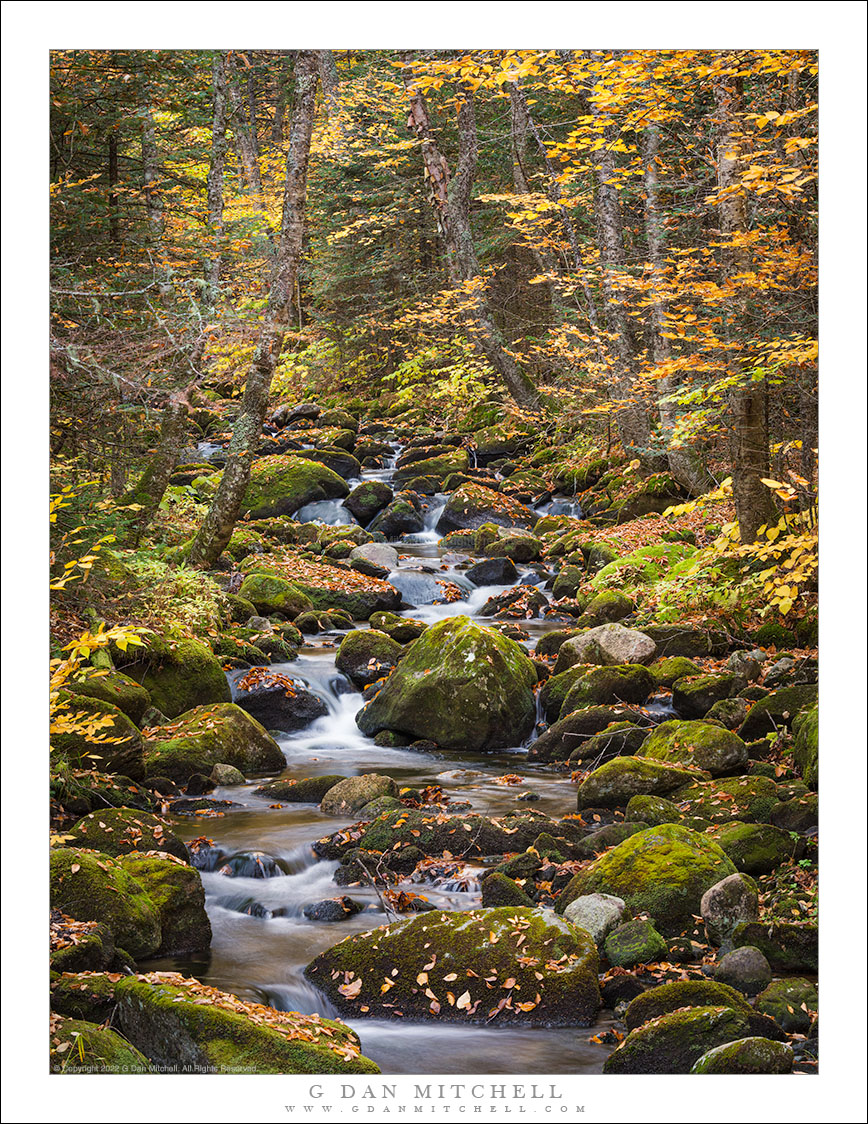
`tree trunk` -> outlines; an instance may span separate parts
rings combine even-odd
[[[732,440],[731,445],[733,492],[741,542],[748,543],[755,541],[759,527],[774,516],[772,493],[761,481],[769,476],[769,448],[765,380],[753,380],[748,372],[741,371],[743,383],[731,393]],[[725,241],[734,239],[747,228],[744,196],[738,190],[739,153],[737,135],[740,129],[737,115],[741,106],[740,82],[732,76],[722,75],[714,79],[713,84],[718,123],[717,163],[720,226]],[[750,255],[747,249],[731,242],[722,252],[724,281],[732,284],[735,276],[750,269]],[[747,312],[743,298],[734,299],[732,330],[745,331],[747,327]],[[738,360],[733,358],[729,366],[739,368]]]
[[[468,93],[459,107],[459,155],[455,176],[451,179],[448,165],[433,136],[425,100],[408,76],[408,91],[410,102],[408,125],[419,137],[433,205],[446,250],[448,275],[454,288],[482,277],[475,251],[470,220],[470,204],[478,154],[478,148],[473,101]],[[539,404],[539,394],[532,382],[519,368],[511,354],[506,349],[504,340],[495,323],[481,285],[468,295],[463,314],[468,337],[499,375],[509,393],[520,406],[534,410]]]
[[[656,296],[651,311],[654,363],[661,364],[670,357],[669,343],[663,334],[666,306],[663,290],[663,279],[665,240],[659,201],[659,184],[657,174],[657,163],[659,147],[659,129],[656,123],[646,126],[642,136],[642,153],[645,196],[645,223],[649,257],[652,269],[652,280]],[[658,406],[662,435],[666,445],[669,468],[672,475],[691,495],[696,496],[710,489],[714,483],[696,450],[685,447],[675,447],[671,444],[677,421],[677,409],[673,403],[666,400],[680,388],[675,376],[668,375],[659,380]]]
[[[159,178],[159,167],[153,116],[150,106],[145,102],[141,109],[142,124],[141,147],[143,170],[143,191],[145,198],[149,242],[154,246],[158,245],[163,231],[163,211],[161,198],[157,186]]]
[[[185,425],[190,405],[189,396],[194,384],[182,390],[172,393],[163,411],[158,445],[138,482],[127,498],[131,501],[142,505],[143,509],[138,515],[136,522],[138,539],[151,522],[163,498],[176,463],[185,433]]]
[[[116,133],[112,131],[108,139],[108,197],[109,231],[110,240],[117,244],[120,240],[118,205],[118,197],[115,190],[118,180],[118,150]]]
[[[254,137],[251,132],[249,118],[239,86],[239,79],[232,52],[227,52],[225,56],[226,88],[230,107],[233,132],[239,157],[243,166],[248,193],[255,196],[261,209],[262,203],[262,186],[260,165]]]
[[[207,568],[215,563],[229,541],[240,512],[267,409],[268,395],[288,324],[302,250],[309,156],[314,117],[317,73],[315,52],[302,50],[297,56],[296,71],[297,91],[286,163],[286,174],[281,231],[267,305],[247,379],[240,413],[236,421],[220,485],[191,549],[189,562]]]
[[[206,265],[206,280],[207,284],[206,307],[210,313],[216,308],[222,267],[223,210],[224,206],[223,191],[225,160],[227,150],[226,125],[226,91],[225,58],[223,52],[215,51],[212,68],[213,97],[212,138],[210,165],[207,180],[207,195],[208,219],[213,246]]]

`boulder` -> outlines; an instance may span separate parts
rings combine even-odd
[[[758,891],[753,879],[739,873],[728,876],[710,888],[703,894],[700,905],[700,913],[704,922],[707,937],[710,942],[719,946],[730,940],[736,925],[742,921],[756,921],[759,916],[759,904]]]
[[[799,711],[817,704],[818,690],[816,685],[807,684],[782,688],[771,693],[755,703],[739,731],[739,735],[747,742],[762,738],[767,734],[783,728],[790,729]]]
[[[643,758],[701,769],[715,776],[745,770],[748,762],[748,748],[739,736],[709,722],[672,720],[660,724],[643,743],[640,752]]]
[[[382,796],[397,797],[398,791],[397,785],[392,778],[372,773],[344,779],[328,789],[321,800],[321,810],[327,815],[346,816],[356,813],[371,801]]]
[[[438,521],[437,530],[442,534],[461,529],[476,529],[487,523],[508,527],[532,528],[537,518],[532,509],[503,494],[474,483],[465,483],[451,494]]]
[[[363,526],[367,526],[391,501],[393,497],[393,491],[389,485],[381,481],[365,481],[356,487],[344,501],[344,506],[358,521]]]
[[[692,782],[676,790],[670,797],[677,803],[686,805],[685,811],[694,816],[703,818],[713,823],[723,823],[736,819],[746,822],[768,822],[771,812],[784,797],[785,791],[767,776],[753,775]]]
[[[580,760],[587,755],[586,745],[590,738],[605,731],[614,723],[622,725],[636,714],[629,706],[599,706],[583,708],[560,719],[533,742],[528,751],[528,760],[546,763],[551,761]]]
[[[645,634],[616,623],[609,623],[593,628],[564,642],[559,649],[555,670],[556,674],[566,670],[576,664],[585,663],[608,665],[633,664],[649,664],[656,654],[656,646]]]
[[[738,923],[733,931],[732,942],[735,947],[750,946],[758,948],[776,971],[787,973],[805,972],[816,975],[818,968],[818,929],[815,923],[772,921],[747,921]]]
[[[695,771],[634,756],[621,756],[604,763],[586,776],[579,786],[577,801],[578,810],[589,807],[614,807],[626,805],[634,795],[664,795],[682,787],[697,775]]]
[[[791,859],[798,859],[804,853],[804,840],[793,841],[788,832],[768,824],[744,823],[733,819],[710,830],[708,835],[718,843],[740,872],[751,875],[769,874],[780,865]]]
[[[370,627],[384,633],[399,644],[404,645],[418,638],[429,627],[427,623],[407,618],[391,612],[374,612],[370,619]]]
[[[650,625],[645,628],[645,633],[655,642],[659,656],[684,656],[689,658],[721,654],[726,651],[728,640],[726,634],[686,623],[666,625]]]
[[[686,676],[674,682],[672,689],[672,705],[680,715],[688,719],[698,719],[704,717],[713,705],[734,695],[745,686],[744,680],[733,674],[705,674],[696,676]]]
[[[559,712],[560,718],[587,706],[610,705],[620,703],[643,704],[654,689],[654,681],[647,669],[640,664],[621,664],[594,668],[576,677],[567,691]]]
[[[578,622],[581,626],[590,628],[604,624],[618,621],[632,613],[634,606],[632,601],[625,595],[615,590],[608,590],[599,593],[588,602],[579,618]],[[588,662],[610,662],[592,660]],[[618,662],[633,662],[628,660]]]
[[[174,835],[165,821],[147,812],[128,808],[107,808],[83,817],[67,832],[72,846],[88,848],[114,856],[127,854],[133,851],[156,851],[165,852],[187,862],[188,854],[184,843]]]
[[[533,908],[534,904],[533,900],[517,882],[500,871],[493,871],[482,879],[482,907],[487,908],[514,906]]]
[[[229,786],[234,786],[244,784],[245,778],[243,774],[238,769],[231,765],[224,763],[216,763],[213,768],[210,775],[210,779],[213,784],[218,787]]]
[[[420,532],[424,529],[424,519],[417,509],[406,499],[399,495],[392,500],[385,508],[381,510],[370,524],[369,529],[371,533],[380,532],[387,540],[395,540],[406,534],[412,534]]]
[[[144,647],[129,648],[124,652],[112,650],[114,660],[123,666],[124,672],[145,688],[149,693],[153,706],[168,718],[173,719],[201,704],[231,702],[231,693],[221,664],[209,648],[195,640],[163,638],[154,635],[146,638]]]
[[[736,1075],[776,1075],[792,1073],[794,1059],[793,1048],[788,1044],[774,1041],[760,1037],[748,1037],[714,1047],[697,1060],[691,1069],[691,1074]]]
[[[662,796],[650,795],[637,795],[631,797],[627,804],[625,812],[625,822],[642,822],[650,826],[654,826],[666,823],[682,823],[685,817],[676,804]]]
[[[734,988],[716,981],[695,979],[673,981],[648,989],[631,1001],[623,1017],[629,1032],[653,1020],[678,1010],[701,1007],[727,1007],[737,1012],[747,1020],[750,1032],[776,1038],[783,1037],[770,1019],[761,1014],[757,1014],[742,994]]]
[[[290,455],[275,455],[258,458],[253,462],[250,479],[242,500],[241,511],[255,519],[271,518],[283,515],[291,515],[308,504],[325,500],[339,499],[348,495],[349,489],[344,479],[325,465],[314,461]]]
[[[608,933],[619,925],[625,913],[626,907],[623,899],[607,894],[595,893],[576,898],[563,910],[565,919],[588,932],[598,946],[602,944]]]
[[[807,1034],[811,1027],[812,1015],[818,1008],[818,994],[815,984],[804,978],[775,979],[757,995],[756,1010],[772,1018],[788,1034]]]
[[[518,582],[519,575],[513,562],[510,558],[505,556],[489,558],[479,562],[469,568],[465,574],[466,578],[478,587],[493,585],[512,585]]]
[[[306,905],[302,911],[305,918],[312,921],[330,923],[342,921],[363,911],[364,905],[346,896],[328,899]]]
[[[76,728],[65,732],[61,729],[51,735],[52,749],[68,759],[71,766],[89,769],[98,768],[104,772],[117,773],[132,779],[139,779],[144,775],[142,734],[127,715],[116,706],[99,698],[73,695],[65,691],[60,691],[53,721],[61,727],[67,718],[72,719]],[[112,740],[100,741],[100,737]]]
[[[357,724],[364,733],[371,735],[387,730],[430,740],[448,749],[487,750],[519,745],[531,732],[535,716],[535,702],[532,690],[537,681],[537,670],[520,645],[493,630],[477,625],[467,617],[458,615],[433,625],[414,643],[381,690],[357,715]]]
[[[261,573],[250,573],[245,577],[238,594],[253,603],[258,612],[266,616],[277,614],[293,620],[304,612],[313,608],[311,600],[290,582],[272,575]]]
[[[548,911],[511,906],[454,913],[435,911],[348,938],[320,955],[304,971],[345,1016],[436,1018],[439,1022],[484,1023],[497,1016],[498,1025],[541,1023],[548,1026],[592,1024],[600,1006],[596,949],[589,934]]]
[[[664,687],[672,687],[677,680],[688,676],[701,675],[702,669],[699,664],[685,657],[679,656],[669,656],[657,660],[650,666],[649,670],[654,678],[656,685]]]
[[[741,946],[722,956],[715,969],[714,976],[716,981],[726,984],[749,996],[757,995],[772,981],[772,971],[768,961],[760,950],[753,946]]]
[[[210,922],[205,909],[205,896],[199,871],[168,856],[134,852],[122,856],[119,860],[121,867],[141,885],[158,911],[160,921],[161,941],[156,956],[182,956],[209,950],[212,935]]]
[[[403,647],[386,634],[372,628],[365,630],[356,630],[348,633],[341,642],[337,652],[335,664],[336,668],[348,677],[356,687],[363,688],[388,675],[398,664],[404,653]]]
[[[369,542],[354,547],[349,554],[350,561],[364,560],[371,563],[388,574],[398,566],[399,557],[396,549],[387,543]]]
[[[635,919],[613,929],[606,938],[604,948],[606,958],[613,967],[629,968],[668,958],[668,944],[649,921],[642,919]]]
[[[258,773],[276,773],[285,768],[286,760],[281,749],[260,723],[235,704],[225,703],[197,707],[180,716],[172,725],[155,729],[153,738],[145,744],[145,768],[147,776],[159,776],[185,782],[194,773],[209,774],[217,762],[233,765],[247,776]]]
[[[793,754],[796,765],[806,784],[813,789],[818,789],[818,707],[815,705],[799,712],[793,723],[794,742],[793,747]]]
[[[264,668],[256,667],[245,673],[234,685],[234,703],[267,729],[288,732],[303,729],[328,713],[327,704],[319,697],[286,675]]]
[[[630,1032],[627,1037],[605,1062],[603,1068],[604,1074],[688,1074],[692,1067],[709,1049],[745,1037],[749,1031],[748,1021],[745,1015],[729,1007],[707,1006],[672,1012],[658,1017]]]
[[[293,803],[308,803],[319,804],[330,789],[347,778],[341,775],[325,775],[297,780],[293,778],[269,782],[256,788],[255,792],[272,800]]]
[[[128,1042],[122,1035],[111,1029],[91,1022],[54,1015],[50,1021],[50,1072],[67,1074],[86,1073],[125,1075],[130,1074],[149,1074],[154,1072],[147,1057]]]
[[[67,689],[76,696],[95,698],[119,708],[137,727],[141,725],[142,716],[151,705],[150,695],[138,682],[121,672],[105,668],[84,670],[81,674],[67,681]]]

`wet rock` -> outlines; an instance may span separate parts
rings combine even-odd
[[[625,913],[626,907],[622,899],[608,894],[594,893],[576,898],[566,908],[564,912],[565,919],[590,933],[596,944],[601,945],[609,932],[620,924]]]
[[[758,948],[751,946],[741,946],[723,956],[717,965],[714,973],[716,981],[726,984],[749,996],[757,995],[772,981],[772,971],[767,959]]]
[[[475,564],[466,571],[465,577],[478,587],[493,585],[512,585],[518,582],[519,575],[512,560],[507,557],[498,557],[484,560]]]
[[[371,801],[381,796],[397,797],[398,791],[397,786],[392,778],[372,773],[356,777],[350,777],[329,788],[323,797],[320,808],[326,815],[353,815]]]
[[[71,845],[96,850],[114,856],[125,854],[135,851],[159,851],[172,854],[186,863],[188,857],[185,845],[170,829],[167,823],[156,816],[139,810],[126,808],[108,808],[83,817],[68,831]]]
[[[615,927],[606,937],[604,946],[605,956],[612,966],[627,968],[660,960],[666,957],[668,953],[667,943],[650,922],[642,919],[637,919]]]
[[[210,779],[215,786],[221,787],[241,785],[245,782],[245,776],[235,767],[225,763],[216,763],[210,775]]]
[[[589,934],[548,912],[510,906],[453,913],[436,911],[349,938],[317,957],[304,972],[343,1013],[383,1018],[399,1013],[412,1017],[471,1023],[485,1022],[496,1015],[499,1025],[542,1022],[547,1025],[587,1025],[593,1021],[600,1005],[596,950]],[[514,939],[523,934],[522,955],[534,964],[526,967],[515,956]],[[483,977],[497,980],[494,990]],[[383,989],[384,980],[393,986]]]
[[[185,787],[185,793],[189,796],[195,797],[204,795],[212,791],[215,786],[210,777],[200,773],[195,773],[188,778]]]
[[[748,748],[739,736],[710,722],[672,720],[660,724],[647,738],[640,750],[641,757],[653,760],[701,769],[715,776],[742,770],[748,765]]]
[[[736,925],[742,921],[756,921],[759,916],[759,903],[757,887],[753,880],[740,872],[728,876],[708,889],[701,898],[700,911],[709,941],[717,945],[721,945],[730,940]]]
[[[347,779],[342,775],[326,775],[301,779],[290,778],[269,782],[256,788],[255,793],[271,799],[291,803],[320,803],[328,791],[341,781]]]
[[[770,1017],[788,1034],[807,1034],[811,1027],[812,1015],[818,1008],[818,995],[816,987],[811,981],[801,978],[773,980],[757,997],[756,1010]]]
[[[634,756],[621,756],[606,762],[591,772],[581,783],[578,790],[578,810],[596,805],[611,807],[626,805],[630,798],[637,795],[665,795],[682,787],[697,775],[694,771],[681,767]]]
[[[313,921],[330,923],[342,921],[363,911],[364,905],[347,896],[329,899],[306,905],[303,909],[303,914],[306,919]]]
[[[277,672],[257,668],[243,676],[234,685],[234,701],[243,710],[266,728],[287,732],[303,729],[319,718],[328,714],[328,708],[324,700],[287,676]]]
[[[609,623],[593,628],[565,642],[559,649],[555,673],[559,673],[577,664],[586,663],[609,665],[628,664],[649,664],[656,654],[656,644],[645,634],[615,623]]]
[[[673,1012],[661,1016],[633,1030],[604,1063],[603,1072],[607,1074],[688,1074],[695,1062],[712,1048],[744,1037],[749,1031],[747,1017],[730,1007],[708,1006]]]
[[[431,604],[446,599],[449,582],[442,577],[438,578],[432,573],[423,568],[404,567],[393,571],[390,577],[390,582],[401,594],[405,601],[414,606]]]
[[[795,1053],[790,1045],[759,1037],[749,1037],[715,1047],[706,1053],[695,1063],[690,1072],[696,1074],[733,1075],[753,1074],[778,1075],[792,1073]]]
[[[234,854],[224,861],[218,870],[219,874],[233,878],[237,877],[263,879],[283,876],[284,872],[272,856],[260,851],[251,851]]]
[[[404,653],[402,646],[384,633],[373,628],[365,630],[356,630],[349,633],[342,641],[336,656],[335,666],[351,680],[356,687],[362,688],[388,675],[398,664]]]
[[[420,532],[424,529],[424,520],[422,516],[411,503],[399,496],[392,500],[385,508],[380,511],[371,523],[369,528],[370,532],[379,532],[389,540],[395,540],[406,534],[414,534]]]

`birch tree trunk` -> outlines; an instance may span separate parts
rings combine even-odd
[[[218,490],[191,548],[190,563],[205,568],[213,566],[229,541],[240,512],[267,409],[269,391],[288,325],[302,250],[309,159],[315,107],[317,68],[315,51],[299,51],[296,63],[296,95],[286,162],[286,174],[281,231],[267,304],[256,348],[247,377],[240,413],[235,423],[226,464]]]
[[[730,402],[732,422],[731,450],[733,491],[741,541],[747,544],[756,540],[758,528],[775,515],[771,491],[760,481],[770,475],[765,380],[754,380],[742,371],[743,384],[732,392]],[[717,154],[720,226],[724,239],[734,239],[747,230],[745,199],[738,189],[740,153],[736,136],[739,130],[738,116],[741,106],[741,91],[738,79],[728,75],[719,75],[713,81],[718,130]],[[732,283],[736,275],[749,271],[751,263],[749,250],[735,243],[723,249],[723,280]],[[744,299],[736,298],[732,318],[734,330],[745,330],[748,324]],[[729,365],[737,370],[740,362],[734,357]]]
[[[432,133],[426,102],[408,77],[410,104],[408,125],[419,138],[433,206],[446,250],[447,268],[452,287],[459,288],[466,282],[482,278],[473,240],[470,218],[470,203],[478,156],[478,145],[472,97],[466,92],[459,109],[459,155],[454,179]],[[463,316],[468,337],[499,375],[505,387],[520,406],[533,409],[539,406],[539,394],[530,378],[519,369],[494,321],[481,285],[467,296]]]
[[[666,305],[663,293],[663,279],[665,240],[659,198],[659,184],[657,170],[659,147],[659,128],[655,123],[647,126],[642,135],[642,153],[645,196],[645,224],[649,257],[652,269],[652,281],[656,295],[651,311],[654,363],[660,364],[670,357],[669,343],[663,333]],[[694,449],[672,447],[671,443],[677,420],[677,408],[667,398],[680,388],[675,376],[667,375],[658,382],[658,408],[662,434],[665,441],[670,473],[693,497],[711,489],[714,482],[706,470],[699,454]]]

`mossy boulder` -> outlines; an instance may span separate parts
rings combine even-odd
[[[675,803],[661,796],[648,794],[639,794],[631,797],[626,805],[625,816],[625,822],[643,822],[649,826],[655,826],[666,823],[681,823],[685,817]]]
[[[665,575],[671,567],[695,553],[695,547],[684,543],[660,543],[654,545],[642,547],[609,563],[599,570],[591,582],[593,588],[607,588],[614,584],[625,586],[656,583]]]
[[[496,1015],[498,1025],[542,1023],[546,1025],[588,1025],[594,1021],[600,1005],[596,949],[589,934],[554,914],[510,905],[505,907],[454,913],[435,912],[352,936],[320,955],[305,970],[305,974],[344,1014],[384,1018],[398,1015],[471,1024],[486,1022]]]
[[[496,540],[485,547],[483,552],[487,558],[496,559],[505,559],[520,563],[527,563],[540,559],[543,549],[543,541],[530,533],[513,531],[508,533],[502,532]]]
[[[103,1023],[109,1019],[113,1012],[115,1004],[115,987],[118,977],[110,978],[104,969],[112,966],[109,962],[100,966],[64,967],[53,969],[50,987],[51,1009],[59,1014],[70,1018]],[[123,966],[135,970],[134,961]],[[105,926],[98,927],[107,931]],[[55,961],[52,956],[52,967]]]
[[[137,959],[146,958],[155,954],[162,943],[159,912],[142,885],[125,870],[119,862],[100,852],[59,846],[50,851],[50,889],[51,905],[76,920],[101,922],[108,926],[114,937],[115,943]]]
[[[627,628],[617,623],[609,623],[590,629],[565,641],[559,648],[557,660],[554,671],[558,674],[577,664],[619,665],[626,664],[649,664],[654,658],[657,648],[647,635],[634,629]]]
[[[345,674],[357,687],[362,688],[388,675],[398,664],[404,653],[402,646],[386,634],[375,629],[349,631],[342,641],[337,652],[335,664],[337,669]]]
[[[343,775],[325,775],[316,777],[299,779],[291,778],[269,782],[256,788],[255,792],[270,799],[293,803],[320,803],[328,791],[338,783],[346,779]]]
[[[800,857],[804,850],[804,840],[793,841],[788,832],[766,823],[745,823],[735,820],[715,826],[707,834],[718,843],[740,872],[755,875],[767,874],[789,860]]]
[[[557,901],[557,911],[561,913],[571,901],[582,895],[601,892],[622,898],[631,912],[648,912],[664,935],[677,933],[692,924],[694,915],[698,915],[702,896],[708,888],[735,871],[733,864],[716,844],[702,835],[680,825],[665,824],[648,828],[630,837],[597,859],[572,879]]]
[[[446,748],[473,750],[491,750],[520,744],[533,728],[536,708],[532,690],[537,681],[536,668],[518,643],[461,615],[434,624],[414,643],[377,696],[358,713],[357,724],[369,736],[385,729],[432,741]]]
[[[752,878],[743,873],[737,873],[728,876],[707,890],[701,899],[700,910],[708,940],[720,946],[729,941],[736,925],[743,921],[756,921],[759,916],[759,898],[757,886]]]
[[[371,533],[380,533],[389,541],[398,540],[403,534],[412,534],[420,532],[424,529],[424,519],[415,506],[404,497],[406,493],[397,496],[384,508],[379,512],[370,524],[369,529]]]
[[[674,682],[672,689],[672,704],[679,714],[688,719],[698,719],[704,717],[713,705],[734,695],[744,686],[744,680],[733,674],[706,674],[695,676],[686,676]]]
[[[121,966],[125,954],[117,952],[112,931],[106,924],[95,922],[76,922],[74,936],[64,932],[67,919],[58,911],[52,912],[50,968],[53,973],[100,972]],[[79,1010],[62,1010],[52,1002],[52,1008],[74,1017],[90,1017]]]
[[[660,657],[681,656],[693,658],[721,654],[726,651],[728,639],[725,633],[682,622],[674,624],[643,626],[643,631],[655,642]]]
[[[315,461],[294,456],[273,455],[256,459],[252,466],[250,480],[242,500],[242,512],[255,519],[269,518],[284,515],[291,515],[307,504],[318,501],[343,498],[350,491],[344,479],[325,465]]]
[[[322,798],[321,809],[325,814],[341,816],[352,815],[360,811],[367,804],[382,796],[397,797],[398,789],[394,779],[371,773],[344,779],[329,788]]]
[[[737,735],[714,724],[701,721],[685,721],[673,720],[662,723],[647,737],[640,750],[641,757],[648,759],[702,769],[714,776],[743,770],[748,764],[748,748]]]
[[[366,481],[355,487],[344,502],[344,505],[362,526],[366,526],[393,500],[393,491],[389,485],[381,481]]]
[[[648,670],[640,664],[622,664],[595,668],[576,678],[566,694],[559,714],[563,716],[587,706],[608,705],[619,703],[643,704],[654,689],[654,682]]]
[[[199,871],[170,857],[135,852],[121,857],[119,863],[144,889],[160,915],[161,942],[156,955],[165,956],[185,955],[208,950],[211,942],[211,925],[205,909],[205,896]]]
[[[787,1034],[806,1034],[811,1027],[812,1015],[818,1008],[818,996],[816,985],[806,978],[792,978],[773,980],[756,998],[756,1010],[772,1018]]]
[[[733,932],[732,940],[735,947],[751,946],[759,949],[775,970],[792,973],[805,972],[816,974],[818,969],[818,929],[816,924],[784,921],[755,921],[738,923]]]
[[[380,1072],[374,1063],[361,1055],[357,1035],[342,1023],[250,1003],[183,977],[162,975],[132,976],[117,983],[116,1023],[120,1031],[165,1072],[236,1073],[240,1071],[258,1074],[344,1074]]]
[[[528,752],[528,760],[546,763],[552,761],[581,760],[587,756],[587,744],[594,735],[600,734],[614,724],[624,725],[633,715],[631,708],[625,705],[588,707],[575,711],[556,722],[530,745]]]
[[[244,579],[239,591],[240,595],[253,603],[259,613],[266,616],[277,614],[294,620],[300,614],[313,608],[312,601],[290,582],[272,575],[260,573],[250,573]]]
[[[678,680],[688,676],[702,675],[704,669],[698,664],[684,656],[669,656],[657,660],[648,668],[657,686],[670,687]]]
[[[799,712],[803,709],[817,705],[818,689],[813,683],[780,688],[756,702],[749,712],[745,721],[739,731],[740,736],[747,742],[758,739],[781,728],[790,729]]]
[[[549,676],[543,684],[539,693],[539,704],[546,721],[550,723],[558,720],[564,701],[572,686],[583,676],[587,674],[589,668],[585,665],[576,665],[563,672]]]
[[[789,832],[794,831],[805,834],[818,826],[819,816],[818,797],[816,793],[808,793],[789,800],[783,801],[775,806],[770,813],[769,820],[773,825]]]
[[[647,827],[647,824],[634,822],[616,822],[608,824],[593,831],[578,842],[574,849],[575,858],[588,859],[593,858]]]
[[[172,725],[155,729],[153,738],[146,743],[145,766],[147,776],[160,776],[184,782],[195,773],[209,774],[216,763],[232,764],[247,776],[259,773],[277,773],[285,768],[286,760],[278,745],[259,723],[240,707],[230,702],[215,705],[196,707],[180,716]]]
[[[327,445],[308,450],[298,450],[293,454],[298,458],[315,462],[320,465],[324,466],[343,479],[348,480],[358,478],[361,474],[362,467],[359,461],[348,449],[336,444],[332,446]]]
[[[107,808],[83,817],[69,831],[71,845],[100,851],[113,856],[123,855],[135,851],[159,851],[172,854],[186,863],[188,859],[186,847],[171,831],[165,821],[147,812],[128,808]]]
[[[705,819],[713,823],[723,823],[734,820],[752,823],[767,823],[773,810],[786,794],[786,790],[767,777],[759,775],[751,775],[692,782],[674,791],[670,797],[677,803],[687,805],[684,809],[687,814]]]
[[[795,1053],[789,1044],[774,1041],[761,1037],[747,1037],[712,1048],[696,1061],[690,1071],[693,1074],[729,1075],[782,1075],[792,1073]]]
[[[448,452],[416,460],[398,467],[395,471],[394,476],[395,483],[399,486],[405,485],[415,477],[422,476],[432,476],[442,481],[454,472],[465,473],[469,467],[469,457],[466,449],[453,448]]]
[[[793,755],[798,769],[806,784],[813,789],[818,789],[818,739],[819,727],[818,706],[814,705],[800,712],[793,723],[794,740]]]
[[[476,529],[487,523],[508,527],[531,528],[538,518],[531,508],[501,493],[474,483],[465,483],[451,494],[438,521],[437,530],[442,534],[457,530]]]
[[[153,1073],[149,1059],[128,1042],[122,1035],[111,1029],[86,1021],[54,1015],[50,1024],[50,1068],[52,1073],[72,1074],[81,1073],[95,1073],[123,1075]]]
[[[606,938],[604,948],[606,958],[612,966],[628,968],[665,959],[668,953],[668,945],[649,920],[635,919],[613,929]]]
[[[730,1007],[716,1006],[703,1006],[665,1014],[651,1020],[629,1033],[627,1037],[605,1062],[603,1068],[604,1074],[687,1074],[702,1055],[715,1047],[745,1037],[749,1032],[749,1024],[746,1016]]]
[[[766,1017],[757,1016],[743,994],[725,984],[709,980],[680,980],[670,982],[651,988],[632,1000],[626,1011],[624,1018],[628,1031],[633,1031],[653,1020],[681,1009],[703,1007],[727,1007],[737,1012],[747,1020],[750,1030],[754,1033],[776,1033]]]
[[[603,762],[608,759],[621,755],[633,755],[638,752],[648,733],[648,727],[627,721],[611,723],[600,732],[579,743],[568,759],[572,762],[587,760]]]
[[[622,593],[612,590],[607,590],[597,594],[587,604],[578,620],[578,625],[590,628],[619,621],[633,612],[634,605],[630,598]]]
[[[555,580],[552,590],[553,597],[557,600],[563,598],[575,598],[578,591],[584,583],[586,577],[584,569],[572,564],[568,564],[561,567]]]
[[[98,698],[73,695],[62,690],[58,695],[57,719],[69,717],[78,729],[51,734],[52,750],[67,758],[70,764],[86,768],[98,768],[104,772],[121,774],[136,780],[144,775],[142,733],[117,706]],[[101,742],[99,736],[117,740]],[[87,732],[92,723],[93,734]]]
[[[145,648],[129,648],[126,653],[112,652],[116,663],[121,662],[125,673],[141,684],[149,693],[153,706],[168,718],[173,719],[194,707],[204,704],[230,702],[231,694],[221,663],[205,645],[190,639],[173,639],[151,636],[146,639]]]
[[[620,756],[606,762],[591,772],[579,785],[577,800],[578,811],[588,807],[614,807],[626,805],[631,798],[637,795],[664,795],[681,787],[697,775],[695,771],[681,767],[633,756]]]
[[[482,907],[489,908],[512,906],[533,908],[534,902],[516,881],[499,871],[494,871],[482,880]]]
[[[150,695],[138,682],[121,672],[109,669],[89,669],[68,681],[68,690],[76,696],[94,698],[109,703],[121,710],[135,726],[140,726],[143,714],[151,705]]]
[[[265,728],[269,730],[289,732],[306,728],[314,721],[328,714],[328,706],[322,698],[284,674],[257,667],[235,682],[233,694],[236,704]]]

